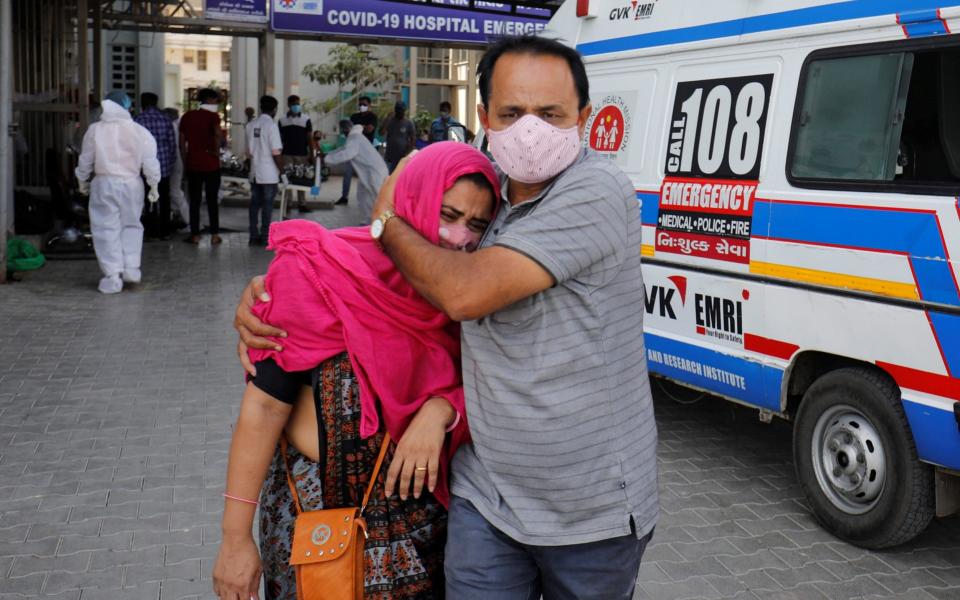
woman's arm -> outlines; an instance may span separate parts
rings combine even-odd
[[[230,449],[225,494],[253,501],[257,500],[280,436],[292,410],[292,406],[276,400],[250,383],[244,394]],[[220,599],[245,600],[258,597],[259,582],[262,571],[252,532],[256,504],[225,498],[222,526],[223,539],[214,570],[214,591]]]
[[[447,429],[456,422],[457,412],[447,399],[440,397],[431,397],[420,407],[399,441],[387,474],[384,494],[388,497],[393,495],[395,481],[401,499],[406,500],[409,494],[418,499],[421,495],[424,481],[428,480],[428,488],[430,492],[434,491],[439,472],[440,455],[446,438]]]

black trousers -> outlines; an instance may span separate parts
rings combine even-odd
[[[190,217],[190,229],[191,235],[200,235],[200,207],[205,192],[207,202],[207,208],[211,234],[219,234],[219,209],[218,200],[221,176],[219,171],[203,172],[188,171],[186,175],[189,199]]]

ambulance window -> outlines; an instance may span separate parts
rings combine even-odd
[[[949,189],[952,195],[960,186],[960,111],[956,108],[960,99],[960,48],[919,48],[915,51],[811,60],[803,76],[800,105],[794,128],[793,146],[789,166],[790,179],[798,186],[836,188],[889,186],[891,190],[925,193],[932,187]]]
[[[798,122],[792,168],[794,178],[871,181],[891,181],[896,174],[897,154],[906,96],[902,82],[912,66],[912,55],[900,53],[830,59],[811,62],[807,71],[803,100]]]

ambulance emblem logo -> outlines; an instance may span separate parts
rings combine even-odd
[[[610,95],[603,98],[597,105],[587,124],[587,146],[598,152],[616,158],[619,153],[626,148],[629,141],[630,127],[630,114],[626,104],[620,96]]]

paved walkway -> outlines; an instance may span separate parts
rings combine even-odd
[[[246,246],[246,233],[232,233],[221,247],[193,247],[178,241],[146,244],[143,283],[137,289],[108,297],[96,293],[97,269],[93,261],[54,261],[0,292],[0,600],[43,597],[77,600],[212,598],[210,574],[217,547],[228,441],[244,382],[235,357],[232,309],[246,280],[267,268],[269,252]],[[816,526],[802,505],[790,458],[788,425],[761,425],[754,413],[709,397],[692,406],[680,406],[658,393],[663,518],[643,564],[637,599],[732,598],[743,599],[960,598],[960,519],[939,521],[912,544],[882,553],[864,551],[837,541]],[[335,226],[352,222],[357,215],[341,207],[309,216]],[[243,231],[246,217],[241,209],[224,209],[224,225]]]

